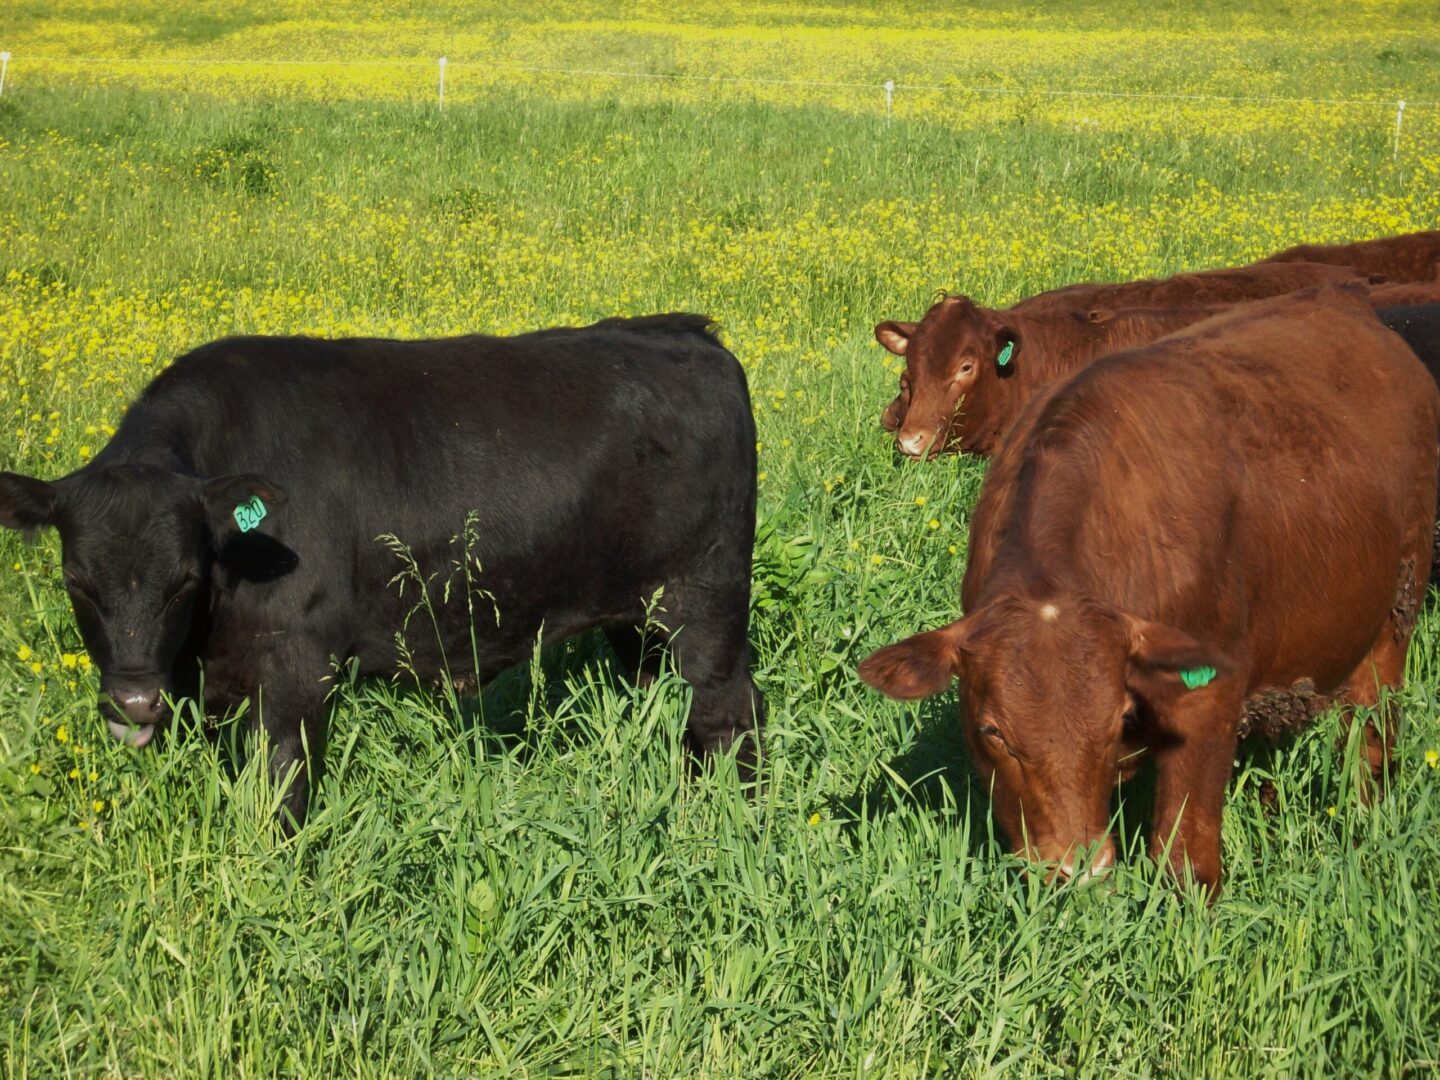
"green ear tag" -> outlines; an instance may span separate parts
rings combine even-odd
[[[247,532],[255,529],[267,515],[267,510],[259,496],[252,495],[249,499],[242,502],[234,508],[233,516],[241,532]]]
[[[1179,675],[1186,688],[1193,690],[1208,685],[1217,675],[1216,669],[1209,666],[1202,666],[1197,668],[1181,669]]]
[[[1014,339],[1006,344],[997,357],[997,366],[1002,368],[1008,365],[1011,359],[1015,345]]]

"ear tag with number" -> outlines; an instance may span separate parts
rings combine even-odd
[[[233,515],[238,527],[242,533],[250,531],[257,527],[267,515],[266,507],[260,497],[253,494],[250,498],[238,504],[234,509]]]
[[[997,357],[997,366],[1002,368],[1008,365],[1011,359],[1015,345],[1014,339],[1006,344]]]
[[[1186,688],[1193,690],[1208,685],[1217,675],[1216,669],[1208,665],[1195,668],[1181,669],[1179,675]]]

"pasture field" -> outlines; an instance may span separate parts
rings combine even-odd
[[[954,616],[980,463],[898,461],[877,422],[897,369],[869,333],[879,319],[916,316],[943,286],[998,303],[1073,280],[1126,278],[1247,260],[1299,240],[1344,240],[1440,226],[1440,12],[1432,3],[1158,4],[889,4],[672,4],[426,5],[9,1],[0,12],[0,47],[14,53],[0,104],[0,468],[55,477],[100,448],[130,398],[177,353],[229,332],[434,335],[586,322],[611,314],[681,309],[712,313],[750,374],[761,440],[753,638],[769,706],[767,784],[753,802],[738,793],[732,767],[690,780],[680,742],[688,691],[671,675],[642,691],[615,678],[605,645],[585,636],[499,679],[477,701],[340,678],[325,781],[306,829],[287,842],[270,825],[274,797],[235,717],[207,740],[189,715],[158,753],[118,747],[93,712],[95,682],[61,586],[55,537],[0,536],[0,1072],[5,1076],[1178,1076],[1427,1075],[1440,1070],[1440,616],[1433,592],[1411,652],[1393,785],[1372,809],[1355,804],[1333,714],[1294,742],[1242,748],[1225,815],[1226,892],[1213,908],[1164,882],[1143,857],[1144,782],[1116,802],[1128,854],[1101,885],[1050,887],[1021,875],[1001,849],[957,735],[954,693],[912,707],[880,699],[853,675],[868,650]],[[435,57],[450,57],[445,112],[436,112]],[[559,74],[555,69],[645,72],[665,79]],[[1097,97],[1047,89],[1211,97]],[[900,83],[889,120],[879,83]],[[1410,101],[1395,151],[1398,98]]]

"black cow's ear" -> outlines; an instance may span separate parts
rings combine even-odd
[[[282,488],[259,476],[251,474],[238,474],[209,480],[204,483],[202,497],[212,534],[218,539],[226,537],[235,532],[247,532],[255,528],[277,508],[285,504],[287,497]]]
[[[29,538],[38,529],[52,524],[58,497],[53,485],[44,481],[3,471],[0,475],[0,526],[21,531]]]

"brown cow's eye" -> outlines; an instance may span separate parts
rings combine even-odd
[[[986,723],[980,726],[978,730],[979,734],[987,738],[1002,739],[1000,731],[995,725]]]
[[[1139,719],[1135,708],[1133,706],[1127,709],[1122,718],[1123,734],[1128,737],[1136,735],[1139,725]]]

